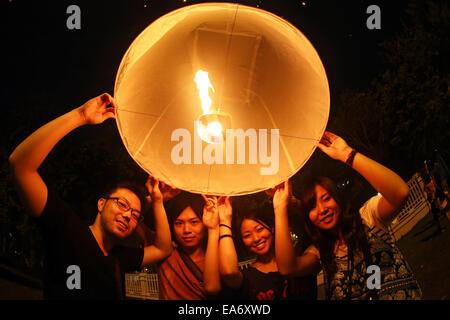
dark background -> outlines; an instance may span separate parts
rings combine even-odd
[[[423,169],[423,161],[430,158],[436,148],[444,162],[449,158],[449,42],[450,18],[448,2],[439,0],[415,1],[347,1],[295,0],[233,1],[271,11],[296,25],[313,44],[322,60],[329,80],[331,99],[331,110],[328,130],[339,134],[353,147],[396,171],[406,180]],[[2,0],[1,20],[2,52],[0,151],[0,191],[1,259],[40,275],[42,265],[42,251],[40,234],[35,222],[26,215],[14,189],[7,161],[9,155],[23,139],[44,124],[103,92],[113,93],[115,77],[122,57],[134,38],[154,20],[164,14],[187,5],[209,1],[143,1],[40,1]],[[54,149],[40,168],[43,179],[88,220],[95,217],[95,202],[101,189],[111,178],[130,178],[143,183],[147,176],[128,155],[121,141],[114,121],[110,120],[100,126],[80,128],[66,136]],[[343,165],[326,157],[318,149],[306,165],[292,178],[296,194],[306,178],[318,174],[332,177],[345,188],[357,205],[376,193],[360,176]],[[81,30],[67,30],[67,7],[73,3],[81,7]],[[374,3],[381,8],[381,30],[368,30],[366,8]],[[263,193],[236,199],[236,206],[242,210],[269,201]]]

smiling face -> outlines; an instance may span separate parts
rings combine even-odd
[[[266,255],[270,250],[272,245],[273,239],[273,233],[260,223],[252,219],[243,219],[241,226],[241,232],[242,240],[245,246],[253,253],[259,256]]]
[[[205,228],[201,219],[197,215],[192,208],[189,206],[185,208],[175,220],[173,224],[173,228],[175,236],[177,242],[181,247],[190,248],[198,247],[202,242],[205,236]]]
[[[100,222],[103,230],[107,233],[118,239],[124,239],[133,233],[137,225],[138,221],[132,217],[132,210],[125,211],[120,207],[115,199],[110,199],[100,198],[98,201],[98,208],[100,215]],[[121,200],[126,202],[133,211],[141,212],[141,203],[139,198],[135,193],[128,189],[120,188],[110,194],[107,198],[120,198]]]
[[[336,227],[340,216],[341,212],[339,205],[326,189],[320,185],[315,185],[315,204],[309,212],[309,218],[312,223],[317,227],[324,230],[330,230]]]

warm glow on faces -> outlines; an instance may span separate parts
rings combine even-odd
[[[100,198],[98,203],[99,207],[101,222],[104,230],[108,233],[120,239],[124,239],[133,233],[137,225],[136,220],[131,218],[131,209],[124,213],[117,205],[116,200],[109,199],[109,200]],[[140,212],[141,210],[141,204],[137,195],[129,189],[119,188],[107,197],[114,197],[121,198],[127,201],[131,208]]]
[[[319,185],[316,185],[315,188],[316,201],[315,206],[309,213],[309,217],[312,223],[317,227],[321,229],[328,230],[333,229],[337,224],[340,214],[340,210],[339,206],[335,200],[328,192],[326,189]]]
[[[196,247],[200,245],[205,236],[205,229],[201,219],[196,214],[191,207],[186,207],[181,213],[174,222],[173,227],[174,232],[176,240],[181,247]]]
[[[245,246],[253,253],[257,255],[264,255],[268,253],[271,248],[273,237],[272,233],[260,223],[254,220],[250,219],[244,219],[241,225],[241,230],[242,240]]]

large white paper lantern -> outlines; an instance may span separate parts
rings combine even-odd
[[[190,192],[220,195],[243,195],[257,192],[273,187],[294,175],[312,155],[326,127],[329,113],[329,89],[325,70],[317,53],[306,37],[289,22],[267,11],[238,4],[220,3],[207,3],[185,7],[166,14],[152,23],[135,39],[122,60],[117,75],[114,94],[118,107],[116,119],[121,137],[130,155],[145,171],[171,185]],[[208,111],[204,108],[195,79],[197,75],[206,75],[210,82],[202,92],[212,100]]]

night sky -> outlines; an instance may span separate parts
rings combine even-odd
[[[43,1],[3,0],[3,6],[8,9],[1,11],[6,14],[2,19],[3,43],[7,45],[3,52],[6,56],[3,66],[2,103],[2,107],[13,111],[17,106],[43,102],[49,99],[48,103],[60,106],[60,114],[102,92],[108,92],[112,94],[116,73],[123,55],[135,37],[153,21],[164,14],[186,5],[208,1],[175,0],[101,1]],[[240,3],[268,10],[286,19],[298,27],[314,45],[324,64],[329,81],[333,106],[333,99],[342,89],[360,89],[366,87],[383,66],[377,43],[389,39],[399,31],[407,1],[353,1],[289,0],[277,1],[261,0],[257,1],[237,1]],[[370,30],[366,27],[367,7],[373,3],[381,8],[381,30]],[[67,15],[66,10],[70,4],[77,4],[81,10],[81,30],[69,30],[66,26]]]

